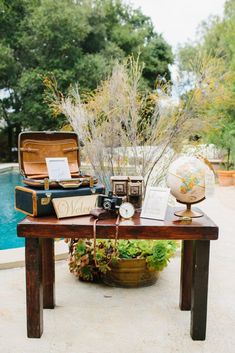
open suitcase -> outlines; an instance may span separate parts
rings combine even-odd
[[[21,176],[22,174],[24,184],[38,188],[47,188],[62,187],[67,188],[92,185],[98,181],[96,179],[88,175],[82,175],[80,171],[80,166],[79,143],[77,134],[73,132],[47,132],[24,132],[19,135],[18,148],[18,156]],[[67,157],[72,179],[70,180],[57,181],[48,179],[48,174],[46,160],[49,157]]]
[[[57,197],[63,197],[87,195],[95,193],[100,194],[104,193],[104,186],[97,183],[97,179],[88,175],[83,175],[80,171],[80,166],[79,143],[77,134],[73,132],[24,132],[19,135],[18,148],[20,173],[23,177],[23,183],[28,186],[17,186],[15,189],[15,208],[23,212],[32,216],[42,216],[54,214],[54,209],[51,200]],[[71,175],[71,179],[65,180],[49,180],[46,162],[45,158],[49,158],[67,157]]]

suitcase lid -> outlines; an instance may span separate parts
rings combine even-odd
[[[24,177],[35,179],[42,179],[48,177],[47,167],[45,158],[67,157],[72,178],[79,174],[80,160],[78,135],[73,132],[53,132],[49,131],[47,132],[24,132],[20,133],[18,141],[18,156],[20,172]]]

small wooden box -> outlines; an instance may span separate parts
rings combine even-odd
[[[139,176],[131,176],[129,177],[128,190],[128,201],[132,203],[133,204],[135,208],[140,208],[142,207],[143,189],[143,177]]]
[[[133,204],[135,208],[141,208],[142,204],[143,190],[143,177],[141,176],[112,176],[111,178],[112,190],[113,194],[118,195],[116,196],[126,197],[127,201],[132,203]]]
[[[128,190],[128,184],[129,180],[128,176],[112,176],[111,178],[112,190],[113,194],[117,196],[121,196],[122,197],[127,196]]]

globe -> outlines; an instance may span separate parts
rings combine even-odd
[[[183,156],[174,161],[170,166],[167,177],[167,184],[171,191],[171,194],[176,198],[178,202],[183,203],[187,205],[187,210],[182,211],[174,213],[178,216],[193,217],[199,217],[203,214],[194,212],[191,209],[191,204],[193,204],[202,201],[205,197],[205,177],[208,166],[198,158],[194,157]]]

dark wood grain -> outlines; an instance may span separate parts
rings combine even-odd
[[[54,239],[42,239],[42,267],[43,289],[43,308],[48,309],[53,309],[55,305],[54,291],[55,277],[55,273],[54,252]]]
[[[43,330],[43,295],[42,276],[42,272],[41,241],[38,239],[30,238],[26,238],[25,250],[26,264],[26,294],[27,304],[26,302],[27,310],[27,334],[29,338],[40,338],[42,334]]]
[[[127,220],[121,221],[119,228],[119,238],[126,239],[130,238],[155,239],[171,239],[194,240],[214,240],[218,238],[218,227],[205,215],[202,217],[197,219],[193,219],[192,224],[188,225],[182,224],[175,224],[174,222],[177,218],[174,214],[175,209],[169,207],[168,209],[165,221],[160,221],[140,218],[138,213],[135,215],[132,220]],[[93,238],[93,232],[92,226],[93,222],[93,217],[85,216],[58,220],[56,217],[33,218],[28,216],[18,224],[17,232],[19,237],[29,237],[54,238],[58,237],[71,238],[75,237],[84,238]],[[107,219],[105,220],[100,220],[97,224],[97,238],[115,238],[115,219]]]
[[[193,255],[193,241],[189,240],[184,240],[183,242],[182,240],[181,262],[181,269],[180,290],[180,309],[183,310],[190,310],[191,308],[191,297],[192,277]]]
[[[209,259],[210,241],[195,241],[193,247],[193,267],[192,288],[191,311],[191,329],[190,333],[193,340],[205,340],[206,334],[207,308],[208,285],[209,265]]]
[[[128,239],[179,239],[183,240],[183,244],[181,268],[180,308],[183,310],[191,310],[191,335],[194,340],[204,340],[206,332],[207,300],[208,282],[209,252],[209,241],[218,239],[218,228],[209,217],[205,215],[198,219],[193,219],[192,223],[188,225],[175,223],[174,208],[168,208],[165,221],[159,221],[147,219],[141,219],[137,213],[132,220],[125,221],[121,221],[119,228],[119,238]],[[26,275],[27,317],[28,337],[40,337],[42,333],[42,308],[43,302],[45,308],[54,308],[54,253],[53,248],[54,238],[60,237],[69,238],[93,238],[93,226],[94,218],[87,216],[59,220],[54,217],[35,218],[27,217],[18,224],[17,232],[19,237],[26,237]],[[98,222],[97,227],[97,238],[114,238],[115,235],[116,219],[106,219]],[[42,295],[42,271],[43,271],[44,293],[44,302]],[[41,244],[42,242],[43,254],[41,256]],[[43,256],[43,270],[41,262]]]

